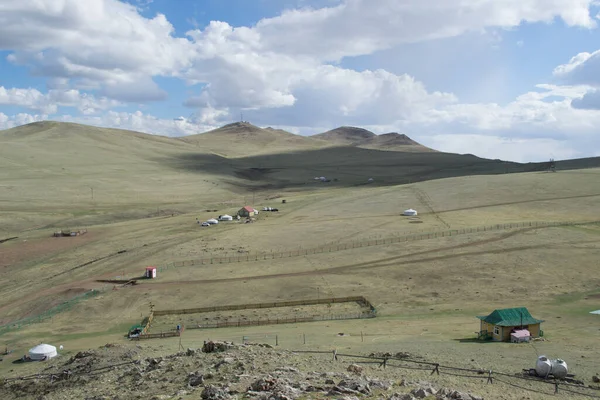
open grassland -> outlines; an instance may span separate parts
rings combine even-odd
[[[323,169],[305,170],[307,185],[299,187],[301,171],[283,168],[275,172],[258,171],[256,181],[242,175],[258,164],[245,160],[224,167],[219,156],[206,152],[197,171],[164,162],[164,158],[184,160],[199,148],[188,143],[156,137],[147,148],[146,137],[109,140],[103,132],[89,134],[90,143],[64,150],[26,136],[16,141],[0,135],[0,188],[0,238],[19,236],[0,245],[0,325],[47,313],[52,318],[3,332],[0,344],[16,350],[0,364],[2,374],[13,368],[9,362],[41,341],[65,345],[67,352],[122,340],[128,328],[148,315],[151,302],[158,309],[167,309],[358,295],[367,297],[378,310],[377,319],[186,331],[182,339],[185,346],[197,346],[208,338],[241,340],[243,336],[273,344],[275,334],[281,346],[296,348],[344,349],[355,352],[408,351],[441,361],[511,370],[532,367],[537,353],[565,359],[574,373],[585,378],[596,372],[600,318],[588,312],[600,308],[600,277],[596,271],[600,253],[600,226],[596,224],[536,228],[521,224],[538,221],[577,222],[600,220],[600,169],[457,177],[399,185],[353,185],[386,165],[371,169],[367,163],[353,184],[322,185],[309,181]],[[527,306],[534,316],[545,320],[543,327],[547,341],[524,346],[472,343],[480,322],[474,316],[488,313],[499,307]],[[279,207],[280,213],[261,212],[254,223],[225,222],[204,229],[195,222],[226,213],[233,215],[244,204]],[[97,281],[140,277],[148,264],[159,267],[159,278],[129,288]],[[102,293],[54,314],[53,308],[95,288]],[[88,234],[72,238],[52,238],[54,229],[87,227]],[[157,353],[177,350],[177,339],[149,343]],[[452,231],[452,235],[436,235],[392,244],[382,239]],[[399,215],[406,207],[419,210],[418,222]],[[380,244],[360,248],[358,244],[381,239]],[[245,187],[249,181],[258,184],[254,193]],[[494,230],[467,229],[501,224]],[[98,147],[94,155],[83,150],[90,145]],[[283,174],[271,181],[263,175]],[[25,148],[33,158],[20,157]],[[194,264],[178,264],[192,260],[204,260]],[[50,128],[45,135],[60,134]],[[332,249],[312,253],[308,249]],[[295,256],[275,257],[286,252]]]
[[[549,341],[535,344],[540,352],[552,352],[582,365],[581,355],[590,350],[600,334],[597,317],[588,312],[600,308],[600,279],[595,271],[600,254],[600,230],[597,225],[559,227],[502,229],[285,258],[162,269],[158,279],[125,289],[95,280],[140,276],[147,265],[166,267],[176,261],[302,249],[405,235],[525,221],[588,221],[597,219],[600,188],[600,171],[590,170],[580,171],[457,178],[390,187],[341,188],[304,193],[286,193],[287,204],[264,200],[274,193],[261,193],[255,204],[279,206],[280,213],[261,213],[254,224],[224,223],[208,228],[199,227],[194,219],[234,212],[236,207],[221,206],[216,213],[208,213],[200,206],[195,213],[140,219],[88,226],[89,234],[73,238],[51,238],[52,228],[18,232],[19,239],[3,243],[0,312],[3,324],[37,314],[90,289],[105,290],[100,294],[42,322],[3,333],[2,340],[20,353],[41,340],[64,344],[71,350],[121,339],[130,325],[140,322],[152,302],[159,309],[179,308],[335,296],[364,295],[378,308],[378,319],[356,322],[328,322],[283,326],[186,332],[186,340],[198,342],[207,338],[278,334],[281,345],[299,346],[298,334],[305,333],[314,347],[346,346],[361,352],[392,347],[445,355],[451,359],[458,352],[464,360],[482,349],[507,358],[516,351],[508,345],[482,345],[469,342],[479,325],[474,317],[502,307],[527,306],[536,318],[546,319],[543,328]],[[398,214],[407,207],[417,208],[422,223],[414,224]],[[366,336],[365,342],[355,341],[361,330]],[[335,337],[338,332],[349,332],[351,337]],[[532,359],[532,349],[521,351]],[[88,261],[105,258],[82,267]]]

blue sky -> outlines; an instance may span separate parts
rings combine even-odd
[[[258,126],[275,126],[301,134],[313,134],[342,125],[358,125],[379,133],[398,131],[439,150],[519,161],[532,161],[600,155],[600,140],[597,129],[600,124],[600,8],[591,0],[519,0],[445,0],[381,0],[376,3],[366,0],[127,0],[85,0],[51,0],[39,1],[3,0],[4,11],[0,15],[0,130],[46,118],[176,136],[202,132],[239,119],[240,112]]]

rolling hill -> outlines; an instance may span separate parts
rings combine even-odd
[[[179,138],[180,141],[194,145],[203,150],[228,157],[238,157],[283,152],[317,149],[331,145],[329,142],[293,134],[284,130],[269,128],[264,129],[245,122],[236,122],[211,131]]]
[[[339,146],[361,147],[361,148],[405,152],[430,152],[435,151],[413,140],[404,134],[394,132],[378,135],[372,132],[362,128],[344,126],[323,133],[310,136],[313,138],[326,141]]]
[[[107,129],[69,123],[40,122],[0,131],[0,182],[5,190],[4,201],[28,199],[29,204],[44,204],[46,211],[57,205],[71,204],[79,206],[84,202],[97,206],[116,203],[112,198],[121,199],[123,203],[154,204],[179,204],[216,198],[229,199],[252,188],[264,190],[307,189],[324,186],[313,180],[316,175],[330,178],[329,187],[349,187],[367,184],[370,177],[376,185],[392,185],[457,176],[498,174],[548,170],[547,162],[523,164],[484,159],[471,155],[462,155],[433,151],[400,134],[377,135],[359,128],[341,128],[316,137],[305,137],[272,128],[263,129],[246,123],[231,124],[207,133],[181,138],[171,138],[115,129]],[[558,162],[556,167],[567,169],[600,166],[599,158]],[[399,147],[402,151],[382,151],[378,147]]]

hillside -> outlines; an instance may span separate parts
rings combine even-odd
[[[165,212],[185,212],[194,204],[204,203],[208,209],[216,202],[244,202],[243,197],[249,190],[272,191],[309,190],[354,187],[370,184],[387,186],[450,177],[548,170],[547,163],[522,164],[483,159],[475,156],[428,151],[384,151],[353,146],[341,146],[275,129],[263,129],[247,124],[233,124],[208,133],[184,138],[171,138],[122,130],[100,128],[68,123],[40,122],[0,132],[0,185],[4,189],[2,199],[5,212],[0,216],[0,233],[41,226],[85,224],[128,219]],[[556,162],[558,170],[595,167],[600,165],[600,158]],[[377,136],[377,140],[392,142],[404,147],[421,148],[405,136],[389,134]],[[314,177],[328,177],[330,182],[315,181]],[[17,204],[28,204],[29,210],[24,212]],[[359,131],[358,135],[374,137]]]
[[[407,152],[431,152],[436,150],[428,148],[413,140],[404,134],[400,134],[395,132],[377,135],[372,132],[362,128],[344,126],[323,133],[310,136],[312,138],[326,141],[338,146],[346,146],[380,150]]]
[[[228,157],[238,157],[283,152],[309,150],[326,147],[329,143],[294,134],[280,129],[267,128],[263,129],[246,122],[239,122],[230,124],[217,129],[203,133],[179,138],[180,141],[194,145],[203,150]]]

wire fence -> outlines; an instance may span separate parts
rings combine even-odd
[[[419,233],[389,236],[391,237],[343,243],[334,243],[312,248],[299,248],[294,250],[280,251],[268,251],[227,256],[213,256],[197,259],[181,261],[176,261],[158,268],[159,273],[170,269],[215,264],[223,264],[269,260],[298,257],[310,255],[336,252],[368,247],[424,240],[469,234],[517,229],[530,229],[599,224],[600,221],[570,222],[549,222],[529,221],[527,222],[520,222],[488,225],[476,227]]]
[[[331,357],[333,363],[344,362],[348,358],[352,364],[371,364],[383,369],[392,368],[401,370],[420,371],[429,376],[433,375],[442,376],[446,375],[481,381],[482,385],[502,384],[521,391],[562,398],[573,395],[600,400],[600,388],[580,383],[575,383],[555,378],[547,379],[536,377],[522,372],[514,373],[484,369],[463,368],[430,361],[418,360],[409,357],[388,355],[366,355],[339,353],[335,350],[329,351],[307,350],[290,350],[294,354],[316,354]],[[48,379],[52,382],[56,380],[69,379],[78,376],[90,376],[102,374],[121,366],[140,363],[139,360],[131,361],[73,371],[67,370],[4,378],[3,382],[7,383],[12,382]],[[249,338],[244,336],[241,340],[246,344]],[[175,356],[185,357],[185,353],[179,353]]]
[[[337,350],[329,351],[303,350],[291,350],[296,353],[331,355],[334,362],[339,361],[343,358],[348,358],[356,360],[363,360],[354,363],[375,364],[382,368],[391,368],[428,371],[430,375],[448,375],[485,381],[486,384],[502,383],[514,388],[545,395],[556,395],[562,397],[567,393],[590,398],[600,399],[600,387],[596,387],[554,378],[550,379],[541,378],[523,373],[510,373],[485,369],[462,368],[429,361],[417,360],[406,357],[363,355],[338,353]],[[525,382],[530,383],[528,387],[517,382]]]

